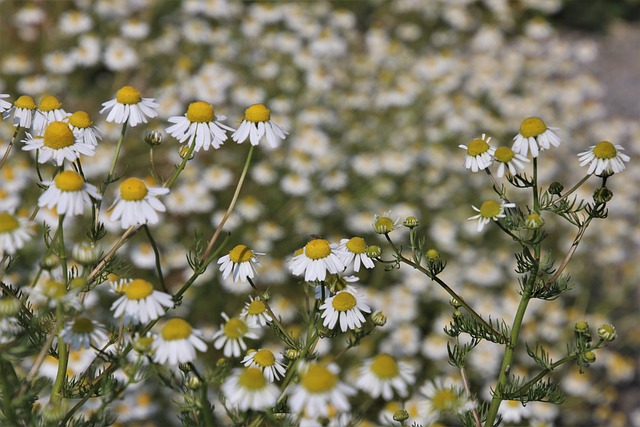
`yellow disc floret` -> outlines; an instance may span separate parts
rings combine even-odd
[[[256,351],[253,359],[255,363],[262,367],[266,367],[273,366],[276,361],[274,354],[270,350],[266,349],[261,349]]]
[[[515,155],[515,154],[511,148],[504,146],[500,146],[502,147],[497,148],[494,154],[495,159],[500,162],[505,163],[507,163],[512,160]]]
[[[392,231],[395,225],[392,219],[384,216],[377,219],[376,220],[374,224],[374,230],[378,233],[385,234],[383,233],[388,233]]]
[[[69,124],[77,128],[85,129],[90,127],[93,123],[89,116],[87,112],[82,111],[78,111],[74,113],[69,117]]]
[[[62,108],[62,104],[61,103],[55,96],[49,96],[51,95],[43,97],[38,107],[38,109],[44,112],[52,111],[58,109]]]
[[[547,130],[547,126],[540,118],[536,117],[529,117],[524,120],[521,124],[520,129],[520,134],[526,138],[535,137],[543,133]]]
[[[356,306],[356,299],[351,293],[347,292],[339,292],[334,298],[332,302],[332,306],[336,311],[345,312],[352,309]]]
[[[324,366],[316,364],[311,364],[301,378],[300,383],[305,389],[312,393],[324,393],[333,389],[337,382],[336,376]]]
[[[66,293],[66,287],[62,282],[53,280],[49,280],[44,283],[43,290],[46,296],[52,299],[57,300],[63,297]]]
[[[154,289],[152,284],[145,280],[141,279],[136,279],[126,285],[124,289],[124,293],[129,300],[138,300],[143,299],[152,294]]]
[[[235,263],[241,263],[250,261],[254,256],[254,252],[245,245],[240,244],[235,247],[230,251],[229,256],[231,261]]]
[[[7,212],[0,212],[0,233],[5,233],[13,231],[19,228],[19,221],[12,215]]]
[[[194,123],[205,123],[214,121],[215,116],[214,113],[214,109],[212,105],[206,102],[202,101],[198,101],[190,104],[186,113],[186,117],[190,122]]]
[[[58,121],[54,121],[47,126],[44,133],[43,142],[44,145],[52,149],[61,149],[73,145],[76,140],[72,131],[66,123]]]
[[[191,334],[192,328],[190,324],[184,320],[180,318],[173,318],[166,322],[161,332],[162,338],[167,341],[179,340],[188,338]]]
[[[130,201],[136,201],[144,199],[148,192],[148,190],[144,182],[137,178],[129,178],[120,184],[120,193],[123,200]]]
[[[371,364],[371,369],[378,377],[386,379],[392,378],[397,376],[399,371],[398,365],[394,358],[388,354],[384,353],[379,355],[374,358]]]
[[[367,248],[367,246],[364,239],[360,237],[353,237],[346,243],[346,247],[349,251],[354,253],[357,254],[361,254],[366,252]]]
[[[330,243],[326,240],[322,239],[314,239],[305,246],[304,251],[307,257],[313,260],[322,259],[327,257],[330,255],[331,251]]]
[[[36,104],[34,100],[31,96],[26,95],[22,95],[13,103],[16,108],[32,110],[36,108]]]
[[[245,368],[238,378],[238,384],[247,389],[254,390],[259,390],[265,387],[267,381],[265,376],[259,368],[249,367]]]
[[[116,99],[118,103],[127,105],[141,103],[141,95],[138,90],[131,86],[125,86],[117,91],[116,95]]]
[[[78,173],[74,171],[70,170],[66,170],[57,174],[54,180],[57,188],[62,191],[74,192],[79,191],[83,188],[85,182],[82,176]]]
[[[470,156],[474,157],[486,152],[490,147],[486,141],[482,139],[474,139],[468,144],[467,153]]]
[[[607,141],[602,141],[596,145],[593,150],[593,153],[597,159],[608,159],[615,158],[617,154],[617,151],[615,147],[611,142]]]
[[[228,338],[233,339],[237,339],[243,337],[248,331],[248,327],[245,322],[238,318],[230,318],[224,326],[224,333]]]
[[[501,211],[501,207],[500,204],[492,200],[489,200],[484,202],[481,206],[480,211],[481,216],[485,218],[493,218],[499,215]]]
[[[441,411],[445,411],[455,406],[456,402],[458,401],[458,397],[456,393],[451,389],[443,389],[438,391],[432,396],[431,403],[434,409]]]
[[[261,122],[270,121],[270,110],[263,104],[254,104],[245,110],[245,120],[256,123]]]
[[[72,332],[80,334],[85,333],[89,333],[93,332],[95,328],[93,322],[89,319],[85,317],[78,317],[74,322],[72,326]]]
[[[264,302],[260,300],[255,300],[250,303],[248,308],[247,310],[248,314],[253,315],[258,315],[264,313],[266,310],[266,306]]]

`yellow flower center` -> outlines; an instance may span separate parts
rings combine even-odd
[[[249,249],[246,245],[236,245],[230,252],[229,255],[231,261],[237,264],[250,261],[254,256],[253,251]]]
[[[94,325],[90,319],[83,317],[78,317],[74,322],[72,326],[72,330],[74,333],[83,334],[90,333],[94,331]]]
[[[273,366],[276,361],[274,354],[270,350],[266,349],[261,349],[256,352],[253,359],[255,363],[262,367],[266,367]]]
[[[6,163],[4,167],[1,171],[4,179],[9,181],[14,179],[16,174],[14,169],[11,165],[7,164]]]
[[[376,220],[376,221],[374,225],[374,229],[379,233],[387,233],[392,231],[394,226],[394,222],[388,217],[381,217]]]
[[[148,406],[152,403],[153,399],[150,393],[140,393],[136,398],[136,405],[141,406]]]
[[[38,107],[40,111],[46,112],[62,108],[62,105],[60,101],[54,96],[46,96],[44,97],[43,97]]]
[[[480,211],[481,216],[485,218],[493,218],[500,214],[501,208],[500,204],[492,200],[489,200],[484,202],[481,206]]]
[[[494,154],[495,159],[500,162],[505,163],[507,163],[512,160],[515,155],[515,154],[511,148],[504,146],[500,146],[502,147],[497,148]]]
[[[238,382],[240,385],[246,389],[255,390],[260,390],[264,388],[267,382],[266,378],[260,369],[255,367],[249,367],[244,369],[242,373],[239,375]]]
[[[189,121],[193,123],[205,123],[214,121],[214,109],[212,105],[206,102],[201,101],[197,101],[190,104],[187,111],[186,116]]]
[[[248,308],[248,313],[252,315],[256,315],[264,313],[266,310],[266,306],[263,301],[259,300],[255,300],[250,303],[250,304]]]
[[[78,111],[74,113],[69,117],[69,123],[73,126],[77,128],[89,128],[93,123],[89,116],[87,112],[82,111]]]
[[[26,95],[22,95],[14,102],[14,106],[21,109],[27,109],[32,110],[36,108],[36,105],[34,99],[30,96]]]
[[[346,243],[346,247],[349,251],[354,253],[357,254],[361,254],[366,252],[367,246],[364,239],[360,237],[353,237]]]
[[[13,231],[19,228],[19,221],[12,215],[7,212],[0,212],[0,233],[5,233]]]
[[[534,117],[524,119],[520,127],[520,134],[526,138],[535,137],[543,133],[547,130],[547,126],[540,118]]]
[[[356,306],[356,299],[351,293],[347,292],[341,292],[336,295],[332,301],[332,305],[334,309],[338,311],[343,312],[350,310]]]
[[[337,379],[335,375],[325,367],[317,364],[311,364],[301,378],[300,383],[306,390],[312,393],[322,393],[327,392],[333,389],[337,383]]]
[[[124,293],[128,299],[133,300],[138,300],[143,299],[152,294],[154,289],[152,284],[145,280],[141,279],[136,279],[126,285],[124,289]]]
[[[304,252],[308,258],[314,260],[326,258],[330,255],[331,251],[330,243],[326,240],[322,239],[314,239],[307,244],[304,249]]]
[[[79,191],[83,188],[84,184],[84,180],[80,174],[74,171],[70,170],[66,170],[57,174],[54,180],[56,187],[62,191],[74,192]]]
[[[64,284],[58,281],[53,280],[49,280],[43,285],[44,294],[50,298],[57,300],[63,297],[66,293],[66,288]]]
[[[188,338],[191,334],[192,328],[190,324],[184,320],[180,318],[172,318],[165,324],[161,332],[162,338],[167,341],[179,340]]]
[[[123,200],[130,201],[136,201],[144,199],[148,192],[148,190],[144,182],[137,178],[129,178],[120,184],[120,193]]]
[[[445,411],[454,406],[458,398],[457,394],[453,390],[449,389],[443,389],[437,391],[434,395],[431,401],[434,409],[441,411]]]
[[[44,145],[53,149],[59,149],[73,145],[75,141],[73,133],[67,124],[59,121],[56,121],[49,124],[45,130],[43,140]]]
[[[617,150],[611,142],[607,141],[602,141],[596,145],[593,150],[594,155],[599,159],[608,159],[615,158],[617,154]]]
[[[469,144],[467,150],[467,155],[474,157],[479,155],[485,152],[489,149],[489,144],[482,139],[473,139]]]
[[[270,120],[270,110],[263,104],[254,104],[245,110],[245,120],[252,122],[264,122]]]
[[[127,105],[140,103],[141,99],[141,95],[138,90],[131,86],[125,86],[117,91],[116,95],[116,99],[118,103]]]
[[[371,366],[371,370],[379,377],[384,379],[388,379],[393,378],[397,376],[399,371],[398,365],[394,358],[388,354],[384,353],[375,357],[372,362]]]
[[[232,318],[228,320],[223,329],[226,336],[231,339],[237,339],[242,337],[248,332],[248,328],[245,322],[237,318]]]

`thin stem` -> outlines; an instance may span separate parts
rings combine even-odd
[[[178,166],[174,171],[170,177],[162,186],[166,188],[170,188],[183,170],[184,170],[186,164],[191,158],[195,149],[195,142],[196,134],[192,137],[191,143],[187,152],[184,156],[181,162]]]
[[[587,175],[581,179],[578,183],[564,194],[557,199],[556,199],[552,201],[547,205],[543,208],[547,208],[555,204],[560,201],[565,199],[582,186],[593,174],[593,173]]]
[[[12,148],[16,138],[21,128],[20,125],[17,125],[13,135],[5,152],[2,158],[2,160],[0,160],[0,170],[3,167],[7,159]]]
[[[160,254],[156,243],[151,234],[149,227],[144,223],[143,228],[152,247],[154,252],[156,269],[158,274],[161,287],[164,293],[168,293],[163,274],[161,265]]]
[[[533,185],[532,189],[533,193],[533,197],[534,211],[536,212],[540,212],[539,198],[538,189],[538,174],[537,161],[537,157],[534,157],[533,160],[533,179],[532,177]]]
[[[271,323],[276,326],[276,327],[285,338],[286,344],[292,347],[295,347],[295,342],[286,331],[284,327],[275,314],[267,302],[261,299],[261,300],[265,306],[265,308],[273,320],[269,323]],[[248,282],[257,294],[259,292],[256,286],[251,279],[252,278],[247,278]]]
[[[128,229],[125,232],[118,241],[116,241],[109,251],[87,277],[87,283],[94,279],[97,274],[103,269],[108,261],[113,257],[116,252],[125,242],[140,226],[133,226]]]
[[[545,288],[546,287],[550,286],[553,282],[557,280],[564,270],[575,252],[579,244],[582,239],[587,228],[593,217],[589,216],[585,222],[580,228],[569,250],[559,265],[554,274],[545,284]]]
[[[475,421],[476,427],[482,427],[480,417],[475,404],[475,401],[471,392],[470,385],[467,377],[465,368],[461,366],[460,371],[462,377],[465,390],[469,399],[473,404],[472,413]]]
[[[154,150],[152,145],[150,148],[150,163],[154,174],[156,179],[160,182],[163,181],[157,168],[154,161]]]
[[[57,327],[58,335],[58,369],[51,393],[51,399],[54,403],[58,403],[61,399],[61,389],[66,380],[66,375],[68,363],[68,351],[67,344],[62,340],[61,333],[64,327],[64,310],[62,301],[59,301],[56,308]],[[63,223],[65,215],[59,215],[58,227],[59,251],[59,256],[61,263],[64,284],[66,289],[68,286],[68,276],[66,254],[65,244],[64,240]]]
[[[104,195],[108,186],[108,185],[112,183],[112,179],[115,172],[115,168],[124,139],[124,138],[128,124],[128,118],[123,124],[118,142],[116,148],[109,172],[101,188],[101,195]]]

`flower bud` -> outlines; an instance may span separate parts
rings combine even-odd
[[[59,265],[60,261],[59,257],[57,255],[53,254],[49,254],[49,255],[42,259],[40,263],[41,267],[46,270],[50,270],[55,268]]]
[[[147,130],[146,132],[145,130],[144,140],[148,145],[153,146],[157,146],[161,144],[162,140],[162,133],[158,131],[153,131]]]
[[[381,234],[385,234],[389,233],[394,229],[395,225],[392,219],[388,217],[384,216],[376,219],[374,223],[374,229],[376,233]]]
[[[608,342],[613,341],[616,337],[617,335],[614,326],[610,324],[604,324],[598,328],[598,334],[601,339]]]
[[[287,359],[292,360],[296,360],[300,357],[300,353],[298,350],[291,348],[290,348],[285,351],[284,355]]]
[[[453,313],[453,317],[455,318],[459,318],[463,317],[463,313],[459,310],[455,310]]]
[[[371,319],[374,325],[381,327],[385,325],[387,321],[387,317],[386,316],[383,312],[379,311],[375,311],[371,316]]]
[[[613,192],[611,191],[606,187],[601,187],[594,192],[593,198],[595,202],[600,204],[609,202],[612,198],[613,196]]]
[[[179,151],[179,154],[182,159],[185,159],[189,153],[190,149],[189,145],[185,145],[181,147]],[[193,153],[192,153],[189,159],[190,160],[194,157]]]
[[[224,357],[220,357],[216,362],[216,367],[221,367],[227,364],[228,362],[228,360]]]
[[[266,302],[270,300],[271,298],[271,294],[269,291],[265,291],[261,293],[259,299],[262,301]]]
[[[202,382],[198,376],[194,375],[193,375],[188,378],[188,379],[186,384],[188,388],[192,390],[196,390],[200,388],[202,386]]]
[[[409,418],[409,412],[403,409],[401,409],[396,411],[393,415],[393,420],[401,423],[405,421]]]
[[[412,216],[408,216],[403,223],[404,226],[408,228],[412,229],[418,226],[419,225],[419,221],[416,217]]]
[[[531,212],[527,217],[525,220],[525,226],[530,229],[537,229],[544,225],[544,221],[538,212]]]
[[[436,261],[440,259],[440,252],[435,249],[428,249],[426,253],[428,260],[432,261]]]
[[[82,277],[75,277],[69,281],[69,289],[72,290],[80,290],[84,288],[87,283],[86,278]]]
[[[41,413],[43,420],[49,423],[56,423],[62,419],[66,414],[66,409],[62,403],[58,403],[48,402],[42,409]]]
[[[588,351],[583,354],[583,360],[587,363],[594,363],[596,359],[596,356],[594,352],[592,351]]]
[[[137,352],[142,353],[149,353],[151,350],[151,346],[153,342],[153,338],[149,336],[144,336],[140,337],[137,337],[133,342],[133,347]]]
[[[183,363],[179,364],[179,369],[186,374],[187,373],[191,372],[191,365],[188,363]]]
[[[95,247],[93,243],[84,242],[79,244],[74,245],[72,252],[73,258],[81,264],[88,265],[96,263],[98,260],[100,253],[99,249]]]
[[[382,249],[379,246],[371,245],[367,247],[366,254],[369,258],[376,258],[380,257],[382,253]]]
[[[449,302],[449,304],[457,309],[457,308],[461,307],[461,305],[459,301],[455,298],[451,298]]]
[[[21,310],[21,305],[20,301],[12,296],[7,296],[0,299],[0,317],[10,317],[15,315]]]
[[[587,322],[585,321],[580,321],[575,324],[575,332],[579,333],[580,334],[584,334],[589,333],[589,326]]]
[[[552,182],[549,187],[548,192],[555,195],[560,195],[564,188],[563,184],[559,182],[555,181],[557,182]]]

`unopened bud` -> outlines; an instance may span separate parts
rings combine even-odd
[[[416,217],[412,216],[408,216],[403,223],[404,226],[408,228],[412,229],[418,226],[419,225],[419,221]]]
[[[182,372],[187,373],[191,372],[191,365],[188,363],[181,363],[180,365],[179,363],[179,368]]]
[[[161,144],[162,142],[162,133],[158,131],[153,131],[147,130],[145,133],[144,137],[144,141],[151,146],[157,146]]]
[[[49,255],[42,259],[40,263],[40,266],[44,269],[49,270],[53,269],[59,265],[60,261],[59,257],[58,256],[53,254],[49,254]]]
[[[374,245],[371,245],[367,247],[366,254],[369,258],[376,258],[380,257],[382,253],[382,249],[378,246]]]
[[[186,386],[192,390],[196,390],[200,388],[202,386],[202,382],[198,376],[194,375],[193,375],[188,378]]]
[[[461,307],[461,305],[459,301],[455,298],[451,298],[449,302],[449,304],[457,309],[457,308]]]
[[[189,153],[190,149],[189,145],[185,145],[181,147],[179,151],[179,154],[182,159],[185,159]],[[190,160],[194,157],[193,152],[189,158],[189,160]]]
[[[604,324],[598,328],[598,334],[600,338],[604,341],[609,341],[607,342],[613,341],[616,337],[617,336],[616,331],[613,325],[609,324]]]
[[[0,299],[0,317],[10,317],[16,315],[19,311],[21,307],[21,304],[19,300],[12,296],[7,296]]]
[[[455,318],[459,318],[463,316],[463,313],[459,310],[455,310],[453,313],[453,317]]]
[[[596,356],[594,352],[592,351],[586,351],[583,356],[583,360],[587,363],[594,363],[596,359]]]
[[[296,360],[300,357],[300,353],[298,350],[291,348],[290,348],[285,351],[284,355],[287,359],[292,360]]]
[[[42,409],[41,413],[43,420],[49,423],[54,423],[61,420],[66,414],[66,408],[60,403],[48,402]]]
[[[575,324],[575,330],[577,333],[584,334],[589,332],[589,326],[587,322],[585,321],[580,321]]]
[[[440,257],[440,252],[435,249],[429,249],[426,253],[427,258],[431,261],[437,261]]]
[[[406,421],[409,417],[409,412],[403,409],[401,409],[396,411],[393,415],[393,420],[398,422],[402,422]]]
[[[609,202],[612,198],[613,197],[613,193],[606,187],[601,187],[594,192],[593,198],[595,202],[600,204]]]
[[[557,182],[553,182],[550,184],[548,192],[555,195],[560,195],[564,188],[563,184],[559,182],[555,181]]]
[[[371,319],[374,325],[381,327],[385,325],[387,321],[387,317],[386,316],[383,312],[379,311],[375,311],[371,316]]]
[[[544,221],[540,215],[540,214],[536,212],[533,212],[529,214],[525,220],[525,226],[530,229],[537,229],[544,225]]]

